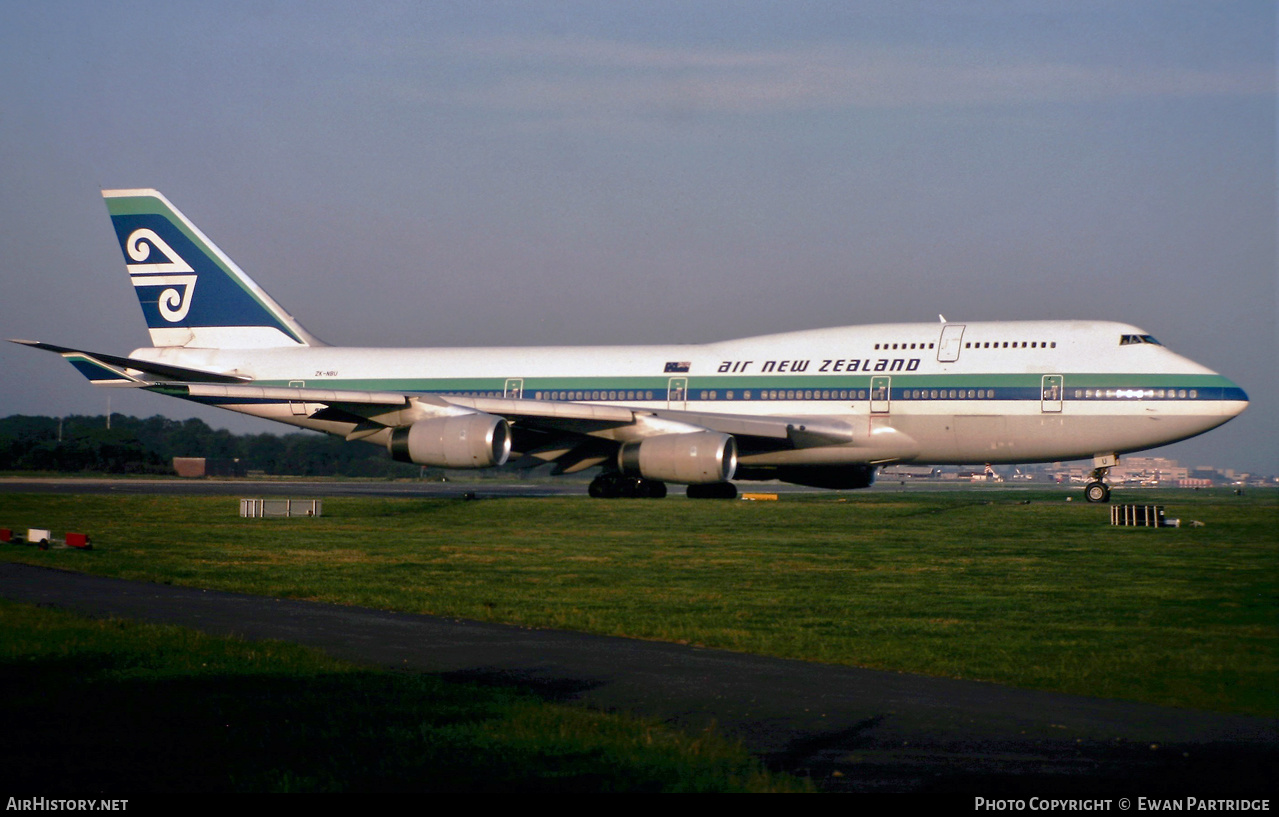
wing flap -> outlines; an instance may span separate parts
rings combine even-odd
[[[653,416],[733,435],[737,437],[750,437],[781,441],[787,441],[797,448],[815,447],[856,443],[854,429],[849,423],[829,418],[762,416],[735,415],[677,410],[659,410],[652,412]]]
[[[584,403],[506,398],[488,398],[451,396],[446,399],[450,404],[472,408],[476,410],[509,418],[517,418],[567,420],[583,420],[604,423],[629,424],[635,421],[636,410],[612,405],[600,405]]]
[[[327,405],[356,406],[376,406],[388,408],[407,408],[411,399],[416,400],[422,399],[398,392],[372,392],[353,390],[332,390],[308,388],[209,384],[197,383],[172,383],[165,386],[185,391],[190,397],[248,401],[318,403]]]

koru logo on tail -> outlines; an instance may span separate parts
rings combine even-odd
[[[151,229],[141,228],[132,232],[125,241],[125,249],[128,257],[136,263],[126,263],[134,288],[162,286],[168,287],[160,295],[157,305],[164,320],[174,323],[184,320],[189,310],[193,291],[197,278],[192,267],[183,260],[170,246]],[[152,257],[153,248],[165,260],[158,260]]]

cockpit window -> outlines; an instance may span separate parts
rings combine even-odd
[[[1145,344],[1161,345],[1157,339],[1150,335],[1125,334],[1121,336],[1120,345]]]

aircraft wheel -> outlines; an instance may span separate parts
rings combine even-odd
[[[731,482],[689,485],[686,492],[687,497],[691,499],[735,499],[738,494],[736,487]]]
[[[612,474],[602,474],[594,479],[591,483],[588,489],[588,494],[593,498],[611,499],[620,496],[622,491],[617,476]]]
[[[663,481],[640,478],[624,477],[617,474],[600,474],[589,484],[588,493],[590,497],[608,499],[623,497],[630,498],[663,498],[667,496],[667,486]]]
[[[1108,486],[1098,480],[1087,484],[1084,490],[1086,501],[1093,503],[1104,503],[1109,501],[1110,497],[1110,490]]]
[[[667,493],[666,484],[660,481],[641,478],[630,478],[623,481],[622,495],[631,498],[664,498]]]

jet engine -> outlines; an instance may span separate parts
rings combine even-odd
[[[618,454],[618,467],[624,475],[687,484],[721,483],[732,479],[737,466],[737,449],[735,439],[727,434],[707,430],[698,432],[658,435],[623,444]]]
[[[506,462],[511,452],[511,430],[508,422],[502,418],[484,412],[420,420],[408,426],[394,429],[387,447],[393,459],[421,465],[461,469],[500,466]]]

